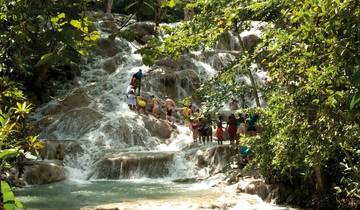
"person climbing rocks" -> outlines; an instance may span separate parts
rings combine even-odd
[[[147,99],[142,96],[138,95],[137,97],[136,95],[136,99],[137,109],[140,114],[141,112],[146,113],[146,109]]]
[[[132,83],[135,84],[136,88],[137,86],[138,92],[137,94],[140,95],[141,84],[141,80],[143,76],[142,69],[139,69],[138,72],[137,71],[134,75],[133,73],[132,79]]]
[[[187,106],[185,106],[182,111],[184,121],[184,125],[188,127],[190,127],[190,116],[192,112],[191,107],[191,105]]]
[[[223,144],[224,134],[223,129],[223,125],[222,116],[219,116],[218,121],[216,123],[216,128],[217,126],[216,130],[215,135],[217,138],[218,144]]]
[[[199,123],[197,119],[198,118],[192,118],[190,119],[191,121],[191,128],[193,136],[194,143],[195,142],[197,142],[197,140],[199,137],[199,133],[198,129],[199,127]]]
[[[237,128],[236,125],[236,119],[234,114],[231,114],[228,118],[227,126],[226,129],[228,133],[230,142],[230,144],[233,144],[236,137]]]
[[[176,105],[174,101],[175,100],[170,99],[167,95],[165,98],[166,98],[164,104],[166,111],[166,120],[173,123],[175,122],[171,119],[172,117],[172,112],[175,111]]]
[[[160,103],[158,99],[153,95],[152,94],[151,98],[152,114],[157,118],[161,117],[160,116]]]
[[[238,120],[237,118],[237,123],[239,123],[239,125],[237,129],[237,138],[240,139],[240,138],[245,136],[246,134],[246,130],[245,115],[244,115],[240,113],[239,116]]]
[[[128,99],[128,95],[130,91],[131,90],[136,88],[131,84],[129,84],[126,90],[125,94]]]
[[[135,90],[133,89],[131,89],[128,94],[128,105],[131,111],[132,110],[136,110],[136,99]]]
[[[247,128],[247,134],[251,136],[255,136],[256,134],[257,129],[256,128],[256,123],[259,117],[259,114],[255,113],[255,114],[251,116],[251,117],[246,120]]]

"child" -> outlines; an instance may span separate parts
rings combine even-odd
[[[134,89],[131,89],[128,94],[128,105],[130,109],[131,110],[136,110],[136,98]]]
[[[219,116],[217,123],[216,122],[217,128],[215,134],[216,138],[217,136],[218,144],[223,144],[224,135],[222,121],[222,116]]]
[[[191,125],[191,126],[193,134],[193,138],[194,142],[197,142],[197,140],[199,137],[199,133],[198,128],[199,130],[199,124],[197,120],[196,119],[192,120]]]

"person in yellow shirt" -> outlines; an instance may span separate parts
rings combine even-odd
[[[147,102],[146,98],[143,97],[139,95],[136,97],[137,108],[138,106],[138,110],[140,113],[142,109],[143,113],[146,113],[146,106]]]
[[[190,122],[190,115],[192,114],[191,105],[189,106],[185,106],[182,111],[183,116],[184,120],[184,125],[190,128],[191,123]]]

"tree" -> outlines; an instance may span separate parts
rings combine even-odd
[[[275,183],[293,183],[309,190],[303,192],[304,196],[310,196],[317,192],[325,192],[337,197],[338,205],[351,205],[346,202],[355,199],[355,206],[360,204],[359,176],[360,154],[359,136],[360,138],[358,95],[359,83],[360,45],[359,32],[360,6],[356,0],[342,1],[316,0],[296,1],[284,0],[256,1],[234,0],[213,0],[203,1],[199,0],[187,6],[198,12],[191,20],[181,23],[162,43],[153,40],[142,52],[155,59],[170,55],[179,56],[183,53],[200,46],[211,47],[225,31],[237,28],[241,30],[249,29],[251,21],[262,21],[267,23],[263,28],[261,41],[253,53],[242,55],[231,65],[202,87],[197,92],[210,107],[229,97],[228,92],[238,93],[239,84],[232,79],[241,74],[242,69],[234,67],[246,67],[250,63],[257,63],[269,73],[271,80],[263,94],[269,106],[262,111],[262,124],[265,130],[259,137],[248,139],[257,154],[256,161],[268,181]]]
[[[69,77],[73,76],[77,70],[77,65],[80,59],[99,36],[99,33],[94,30],[91,18],[85,16],[86,8],[90,1],[85,0],[71,1],[30,1],[20,0],[18,1],[2,1],[0,7],[0,29],[2,33],[0,37],[0,75],[9,77],[15,80],[22,81],[31,80],[36,82],[26,83],[30,89],[42,89],[42,82],[47,81],[48,75],[55,74],[63,74]]]

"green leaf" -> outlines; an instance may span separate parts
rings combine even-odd
[[[350,104],[350,109],[353,109],[360,101],[360,90],[357,91],[357,92],[353,97]]]
[[[360,68],[359,70],[354,72],[353,75],[353,81],[357,84],[355,85],[360,86]]]
[[[172,8],[175,7],[176,3],[175,4],[175,0],[170,0],[168,4],[168,6]]]
[[[7,182],[3,181],[1,181],[1,193],[2,193],[4,209],[7,210],[15,210],[15,198],[10,186],[9,185]]]
[[[58,64],[63,62],[64,60],[64,58],[56,53],[48,53],[44,55],[43,55],[39,61],[37,62],[36,66],[38,66],[46,64]]]
[[[16,156],[19,152],[19,150],[17,149],[8,149],[4,150],[0,150],[0,161],[1,159],[5,159],[7,158]]]
[[[15,206],[18,208],[25,209],[25,207],[22,202],[18,199],[15,198]]]
[[[81,30],[81,22],[77,20],[72,20],[71,19],[70,24],[76,28]]]

